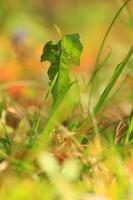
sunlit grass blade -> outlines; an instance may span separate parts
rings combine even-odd
[[[93,75],[92,75],[90,80],[88,86],[91,85],[91,84],[94,80],[97,74],[104,65],[105,67],[105,65],[108,61],[111,56],[112,51],[110,51],[102,62],[99,66],[99,67],[94,70]]]
[[[33,133],[37,133],[38,131],[40,121],[41,117],[41,113],[37,113],[35,112],[33,119],[33,123],[31,131]],[[54,86],[58,76],[58,71],[57,73],[49,86],[45,96],[43,98],[43,103],[45,103],[51,92]]]
[[[131,17],[131,15],[130,11],[127,6],[126,6],[123,11],[123,18],[125,18],[125,20],[128,16]],[[123,2],[122,0],[116,0],[116,3],[120,6],[122,6]]]
[[[133,111],[132,109],[130,116],[130,118],[127,132],[126,137],[125,143],[127,144],[128,143],[132,133],[133,133]]]
[[[97,150],[100,150],[101,152],[102,147],[101,146],[100,133],[98,127],[97,121],[92,110],[89,108],[90,114],[90,116],[92,121],[94,132],[96,137],[95,138],[95,142],[94,140]]]
[[[133,48],[132,46],[126,57],[121,63],[117,65],[113,74],[110,81],[103,92],[97,104],[94,109],[94,115],[98,113],[105,101],[109,95],[115,84],[121,74],[124,69],[126,65],[133,53]]]
[[[111,32],[112,29],[116,21],[121,13],[125,8],[126,6],[131,0],[126,0],[120,8],[115,15],[106,31],[101,43],[96,59],[94,71],[92,74],[92,78],[90,79],[93,79],[94,82],[94,79],[97,73],[96,73],[99,68],[101,68],[99,63],[102,52],[105,44],[110,32]],[[92,81],[91,82],[92,84]],[[89,83],[90,85],[90,82]]]
[[[48,97],[52,91],[52,90],[54,86],[58,76],[58,72],[57,72],[54,78],[48,88],[48,90],[45,96],[44,101],[46,101]]]
[[[117,65],[111,78],[111,79],[106,87],[103,92],[101,96],[100,97],[100,98],[93,111],[94,115],[95,116],[100,110],[105,102],[107,98],[111,92],[113,88],[116,83],[116,82],[120,76],[128,62],[131,57],[133,53],[133,48],[132,46],[124,60],[121,63]],[[80,126],[80,130],[81,130],[87,125],[90,120],[90,116],[88,116],[84,121],[81,127]]]
[[[45,125],[44,129],[40,138],[40,148],[43,145],[48,145],[49,143],[49,137],[51,132],[56,125],[57,125],[59,115],[58,117],[58,110],[60,107],[60,106],[69,90],[71,87],[75,82],[76,81],[72,82],[66,87],[65,87],[55,103],[50,111],[49,115],[45,124]]]
[[[126,84],[129,77],[127,74],[125,77],[117,88],[114,92],[114,93],[111,94],[111,97],[106,101],[110,101],[111,103],[111,100],[115,99],[116,96],[120,94],[119,93],[122,89],[125,84]]]
[[[110,32],[113,27],[114,24],[119,16],[123,10],[123,8],[124,10],[126,6],[129,2],[130,1],[132,0],[126,0],[117,12],[111,22],[104,36],[100,46],[99,51],[97,55],[96,62],[95,66],[97,67],[99,63],[100,57],[104,47],[106,41]]]

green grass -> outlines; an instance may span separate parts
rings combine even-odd
[[[126,6],[131,0],[126,0],[125,3],[124,2],[118,11],[117,11],[114,17],[109,25],[110,26],[106,29],[108,30],[106,31],[101,43],[101,46],[100,44],[99,50],[97,54],[95,65],[94,71],[92,75],[92,77],[89,82],[89,85],[92,83],[95,78],[95,77],[97,73],[100,69],[106,62],[107,61],[110,54],[110,52],[108,56],[107,54],[107,56],[103,62],[103,64],[98,63],[101,62],[100,59],[101,55],[105,45],[107,39],[114,25],[121,13],[125,8]]]
[[[24,109],[23,105],[18,106],[18,102],[11,100],[9,96],[1,94],[0,111],[0,174],[1,180],[0,195],[0,199],[5,200],[56,200],[91,200],[95,199],[100,200],[132,200],[133,187],[133,119],[132,102],[133,98],[132,91],[132,76],[128,77],[126,73],[128,70],[133,73],[132,67],[133,61],[133,45],[119,64],[114,67],[113,73],[108,81],[100,91],[100,95],[95,96],[92,89],[90,96],[97,99],[96,104],[93,109],[90,105],[86,108],[84,101],[88,94],[88,86],[87,84],[82,87],[81,81],[81,77],[75,81],[73,67],[79,65],[80,61],[80,57],[83,47],[78,33],[64,36],[57,42],[48,42],[44,47],[41,61],[50,61],[50,67],[48,71],[49,83],[45,97],[37,97],[42,99],[42,105],[30,110]],[[95,68],[90,79],[90,86],[94,85],[103,84],[95,78],[106,63],[111,67],[113,62],[111,56],[113,51],[113,47],[104,60],[100,61],[101,55],[109,34],[120,14],[130,0],[127,0],[121,7],[116,14],[108,28],[102,41],[96,60]],[[6,84],[0,87],[2,91],[12,85]],[[5,109],[10,101],[12,109]],[[17,110],[21,111],[19,117]],[[103,81],[106,74],[103,74]]]

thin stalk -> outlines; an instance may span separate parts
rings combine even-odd
[[[133,53],[133,46],[132,46],[129,51],[127,55],[123,61],[119,64],[117,65],[111,78],[109,82],[104,90],[97,103],[93,111],[94,115],[95,116],[101,109],[103,105],[107,99],[107,98],[110,94],[113,88],[116,83],[116,82],[120,76],[128,62],[131,57]],[[88,116],[84,121],[81,127],[80,126],[80,130],[84,129],[90,120],[90,116]]]
[[[91,102],[91,98],[93,91],[93,83],[95,78],[97,74],[104,65],[103,66],[104,62],[103,63],[102,65],[100,64],[99,63],[102,52],[106,41],[116,21],[123,10],[129,2],[131,0],[126,0],[117,12],[113,18],[108,28],[107,29],[100,45],[99,50],[97,54],[95,65],[94,70],[92,74],[91,78],[88,84],[89,87],[92,84],[90,91],[90,98],[89,103]],[[106,62],[106,57],[105,60]],[[108,59],[108,56],[107,57]]]
[[[97,67],[100,59],[101,54],[103,50],[105,43],[112,28],[117,19],[125,7],[129,2],[130,1],[132,0],[126,0],[125,2],[120,8],[115,15],[110,24],[104,36],[99,49],[96,60],[95,67]]]

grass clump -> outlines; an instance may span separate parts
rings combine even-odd
[[[74,68],[80,65],[80,58],[83,48],[80,38],[80,34],[76,33],[67,35],[57,42],[48,42],[44,47],[41,57],[41,61],[50,61],[50,66],[48,70],[49,84],[47,92],[42,104],[40,107],[33,107],[30,111],[22,109],[19,115],[14,108],[6,109],[5,103],[5,99],[1,100],[0,107],[0,167],[1,183],[0,192],[2,200],[23,200],[27,199],[34,200],[53,200],[57,199],[62,200],[91,200],[96,199],[101,200],[132,200],[133,188],[132,190],[133,180],[133,129],[132,90],[126,81],[130,79],[127,75],[132,65],[132,59],[133,49],[132,45],[126,56],[115,68],[113,74],[101,93],[100,97],[96,97],[98,100],[94,108],[89,104],[86,112],[82,103],[83,93],[79,80],[75,78]],[[91,97],[95,97],[93,91],[93,84],[98,85],[96,77],[100,70],[109,60],[111,53],[109,53],[103,62],[100,62],[101,54],[107,38],[116,20],[129,1],[127,0],[121,7],[113,19],[102,41],[96,61],[95,69],[90,79],[89,86],[92,86],[91,93],[87,100]],[[124,107],[128,108],[128,112],[124,112],[123,105],[120,98],[125,98],[126,93],[122,91],[126,88],[128,95]],[[86,93],[88,94],[88,84],[84,85]],[[113,95],[113,91],[118,92]],[[114,106],[116,111],[113,112]]]

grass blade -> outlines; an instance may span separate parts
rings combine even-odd
[[[125,143],[128,144],[130,139],[131,134],[132,136],[133,130],[133,108],[130,115],[130,118],[127,132],[126,137]]]
[[[127,4],[128,4],[130,0],[126,0],[124,4],[123,2],[123,4],[115,15],[110,24],[104,36],[100,46],[99,51],[97,55],[96,62],[95,66],[99,66],[98,65],[100,58],[102,52],[106,41],[111,30],[114,24],[119,16],[123,10],[123,8],[124,10]]]
[[[72,82],[66,87],[64,89],[58,98],[56,102],[53,106],[50,112],[46,122],[45,125],[44,129],[40,138],[40,142],[41,144],[39,145],[40,149],[43,144],[43,146],[46,145],[46,147],[49,143],[49,137],[50,133],[55,126],[58,120],[58,109],[63,101],[67,93],[71,87],[75,82],[76,81]]]
[[[54,86],[57,80],[58,76],[58,72],[57,72],[54,78],[49,86],[48,90],[45,96],[44,101],[46,101],[50,93],[51,93]]]
[[[94,80],[94,79],[97,73],[96,73],[99,67],[101,69],[100,65],[99,64],[100,59],[104,46],[109,34],[111,31],[117,19],[121,13],[125,8],[127,4],[128,4],[130,0],[126,0],[117,12],[111,22],[108,28],[107,29],[107,30],[102,40],[98,53],[96,59],[94,72],[92,73],[92,77],[93,81],[91,80],[91,84]],[[90,86],[90,81],[89,84]]]
[[[119,64],[117,65],[113,74],[111,78],[111,79],[106,87],[103,92],[100,98],[93,111],[94,115],[94,116],[99,112],[106,100],[113,88],[116,82],[124,69],[127,64],[133,53],[133,46],[132,46],[124,60]],[[80,126],[80,130],[83,130],[86,126],[90,120],[90,116],[88,116],[84,121],[81,127]]]
[[[124,69],[126,65],[133,53],[133,48],[132,46],[128,53],[126,57],[121,63],[117,65],[113,74],[110,81],[103,92],[95,108],[94,109],[94,115],[98,113],[101,107],[104,103],[107,97],[108,97],[116,82]]]
[[[100,70],[108,61],[111,56],[112,51],[110,51],[107,55],[99,66],[98,68],[94,69],[93,75],[92,76],[89,82],[88,86],[92,85],[91,84],[91,82],[92,84],[97,74]]]

